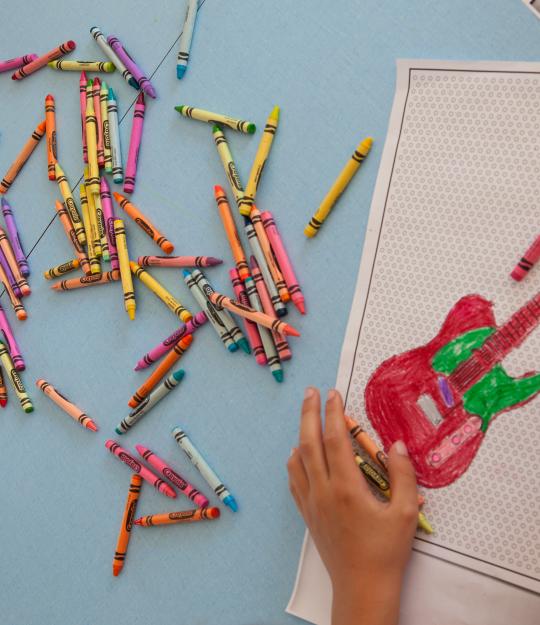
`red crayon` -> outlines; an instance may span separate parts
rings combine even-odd
[[[243,319],[244,326],[253,353],[258,364],[263,366],[267,364],[267,360],[257,325],[248,319]],[[235,268],[228,270],[235,295],[238,301],[247,306],[249,306],[249,300],[243,284],[240,278],[238,270]]]
[[[95,114],[97,122],[97,145],[98,165],[100,168],[104,167],[105,161],[104,153],[103,130],[101,111],[100,96],[101,84],[99,78],[97,77],[93,79],[92,90],[92,94]]]
[[[4,380],[3,373],[2,374],[2,369],[0,366],[0,406],[4,408],[7,404],[8,399],[7,390]]]
[[[534,265],[540,258],[540,234],[534,241],[514,268],[510,275],[515,281],[520,281],[524,278]]]
[[[69,40],[42,56],[34,60],[20,68],[12,75],[12,80],[21,80],[35,72],[48,64],[48,62],[55,60],[67,54],[76,48],[76,42]]]

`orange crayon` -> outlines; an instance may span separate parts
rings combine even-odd
[[[20,299],[15,294],[7,276],[4,269],[0,263],[0,282],[2,282],[4,286],[16,315],[19,320],[23,320],[27,319],[27,313]]]
[[[127,214],[166,254],[171,254],[174,250],[174,245],[162,235],[159,231],[146,216],[142,214],[138,208],[134,205],[124,196],[117,192],[113,192],[115,199],[120,206]]]
[[[79,408],[64,396],[49,383],[42,379],[38,379],[36,382],[36,386],[67,414],[85,428],[95,432],[99,429],[98,428],[94,421]]]
[[[19,68],[12,76],[12,80],[21,80],[48,64],[48,62],[55,60],[67,54],[76,48],[76,43],[70,39],[42,56]]]
[[[46,121],[44,120],[39,123],[17,157],[4,176],[0,183],[0,195],[4,194],[9,190],[15,179],[38,144],[45,133],[46,129]]]
[[[108,272],[64,280],[51,285],[51,290],[62,291],[66,291],[98,285],[106,284],[119,281],[121,276],[119,270],[113,270]]]
[[[87,256],[77,238],[70,218],[64,205],[57,200],[55,203],[55,207],[64,230],[73,247],[79,261],[81,269],[85,274],[87,276],[91,275],[91,268]]]
[[[128,494],[117,542],[112,568],[114,576],[118,576],[123,568],[125,560],[130,537],[142,483],[142,479],[138,474],[134,473],[131,478]]]
[[[238,233],[226,194],[221,186],[217,185],[214,188],[215,199],[225,232],[242,283],[249,275],[249,271],[246,258]]]
[[[160,525],[178,524],[182,523],[199,521],[204,520],[213,520],[220,517],[220,509],[216,507],[208,507],[204,508],[200,508],[175,512],[150,515],[142,517],[134,521],[134,524],[144,527],[148,527]]]
[[[193,339],[193,335],[189,334],[179,340],[169,352],[155,370],[137,390],[127,404],[132,408],[134,408],[144,400],[166,374],[181,357],[191,344]]]
[[[7,404],[8,398],[7,392],[7,388],[5,384],[3,374],[2,367],[0,367],[0,406],[4,408]]]
[[[55,171],[55,165],[57,161],[57,142],[56,127],[55,104],[55,98],[50,94],[48,94],[45,99],[45,110],[46,132],[47,155],[48,169],[48,178],[53,181],[56,180]]]
[[[0,227],[0,247],[10,268],[17,285],[23,296],[27,296],[31,294],[31,290],[27,281],[20,271],[16,258],[9,239],[3,229]]]

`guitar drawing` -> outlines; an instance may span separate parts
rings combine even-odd
[[[540,292],[521,308],[502,327],[496,325],[491,302],[478,295],[468,295],[459,300],[450,311],[437,335],[426,345],[392,357],[381,364],[370,378],[365,390],[365,406],[368,417],[387,449],[397,439],[405,441],[416,470],[419,484],[432,488],[439,488],[452,483],[465,472],[474,458],[491,424],[498,415],[521,406],[530,401],[540,392],[540,373],[530,372],[518,378],[511,378],[500,363],[514,349],[518,347],[540,322]]]

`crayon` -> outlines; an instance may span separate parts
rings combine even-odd
[[[97,118],[95,113],[92,89],[93,89],[93,83],[91,79],[87,82],[86,97],[86,111],[85,120],[88,157],[89,177],[87,183],[89,193],[95,194],[99,193],[99,170],[97,146],[98,138]]]
[[[178,386],[184,375],[184,371],[180,369],[169,376],[164,380],[135,408],[130,412],[128,416],[123,419],[115,429],[117,434],[121,435],[125,433],[130,429],[162,399],[171,391]]]
[[[0,61],[0,73],[16,69],[22,66],[30,63],[38,58],[37,54],[31,53],[33,54],[26,55],[3,61]]]
[[[138,65],[117,37],[110,36],[106,38],[108,43],[125,66],[131,73],[137,82],[142,91],[154,99],[158,96],[150,80],[145,75],[142,69]]]
[[[160,478],[155,475],[149,469],[143,465],[112,439],[108,439],[105,443],[106,448],[115,456],[129,467],[131,470],[153,486],[160,492],[170,498],[176,498],[176,492]]]
[[[538,236],[529,247],[514,268],[510,275],[515,281],[520,281],[524,278],[534,265],[540,258],[540,236]]]
[[[220,499],[234,512],[238,511],[238,506],[236,500],[223,484],[221,480],[208,464],[187,435],[181,428],[177,426],[172,431],[173,437],[198,471]]]
[[[55,164],[55,177],[68,214],[72,223],[75,234],[81,246],[86,245],[86,238],[83,224],[75,203],[68,180],[63,170],[57,161]]]
[[[20,299],[16,294],[13,289],[9,280],[9,278],[1,263],[0,264],[0,280],[4,285],[6,291],[10,300],[10,302],[16,315],[19,320],[23,320],[27,319],[27,313]]]
[[[193,339],[193,335],[186,335],[177,342],[154,371],[147,379],[137,390],[127,404],[132,408],[136,408],[150,393],[159,383],[169,370],[175,365],[192,343]]]
[[[175,486],[187,497],[192,501],[200,508],[206,508],[209,504],[209,500],[198,490],[190,484],[180,475],[175,471],[162,459],[155,454],[149,449],[141,445],[136,445],[137,452],[161,475],[171,482]]]
[[[305,237],[311,238],[315,236],[331,211],[334,205],[346,188],[371,149],[373,139],[369,136],[360,143],[332,186],[308,224],[304,231]]]
[[[207,507],[168,513],[163,513],[145,516],[135,520],[134,524],[144,527],[159,526],[163,525],[178,524],[189,522],[195,522],[203,520],[214,520],[220,517],[220,510],[216,507]]]
[[[287,253],[278,230],[273,216],[270,212],[266,211],[261,213],[262,222],[267,234],[271,247],[286,283],[291,299],[298,310],[302,315],[306,314],[305,300]]]
[[[220,311],[216,310],[217,314],[222,318],[224,325],[235,344],[246,353],[250,355],[251,351],[248,342],[235,322],[230,314],[225,310]],[[192,272],[192,277],[196,284],[207,299],[210,299],[210,295],[215,292],[215,290],[206,278],[204,274],[198,269],[194,269]]]
[[[0,248],[4,255],[14,277],[17,285],[23,296],[27,296],[31,294],[31,290],[27,281],[20,271],[10,242],[3,229],[0,227]]]
[[[34,408],[25,388],[21,378],[18,372],[14,367],[13,363],[4,343],[0,340],[0,362],[3,367],[24,412],[27,413],[33,412]]]
[[[89,273],[93,275],[101,274],[101,265],[96,252],[95,243],[96,227],[90,213],[89,198],[87,193],[85,184],[81,183],[79,188],[81,209],[83,221],[87,242],[87,247],[88,261],[90,269]],[[94,197],[91,193],[89,197]],[[86,271],[85,275],[89,275]]]
[[[210,267],[219,265],[223,262],[221,259],[209,256],[138,256],[137,263],[142,266],[173,267],[185,268],[202,267]]]
[[[205,324],[208,320],[206,313],[199,310],[187,324],[181,323],[180,327],[169,336],[148,352],[138,361],[134,369],[136,371],[142,370],[150,366],[156,362],[169,351],[178,340],[187,334],[192,334],[199,327]]]
[[[255,157],[245,190],[245,194],[239,206],[240,213],[245,216],[249,216],[251,212],[259,185],[262,173],[265,167],[279,122],[280,110],[277,105],[270,114],[267,120]]]
[[[120,269],[124,299],[124,304],[126,312],[131,320],[135,320],[136,308],[136,303],[130,267],[129,253],[127,245],[126,232],[123,221],[119,219],[114,219],[114,229]]]
[[[250,264],[253,280],[255,284],[262,307],[263,312],[275,319],[278,319],[274,309],[265,283],[255,258],[252,255]],[[272,335],[277,351],[279,357],[281,361],[286,361],[292,359],[292,353],[286,338],[278,333],[272,331]]]
[[[110,46],[102,32],[98,27],[94,26],[90,30],[91,35],[104,53],[110,60],[121,74],[125,81],[136,90],[139,90],[139,85],[129,70],[127,69],[118,56]]]
[[[273,281],[275,285],[282,302],[288,302],[291,298],[281,271],[277,264],[265,229],[263,225],[260,212],[254,203],[252,205],[250,218],[256,233],[259,244],[261,248]]]
[[[212,112],[202,109],[184,105],[179,105],[174,107],[176,111],[186,118],[193,119],[214,124],[222,124],[240,132],[248,134],[252,134],[256,132],[256,127],[254,123],[248,121],[236,119],[226,115]]]
[[[56,48],[50,51],[44,55],[35,59],[29,63],[19,68],[12,76],[12,80],[21,80],[47,65],[49,62],[59,58],[73,51],[76,47],[75,42],[70,40],[60,45]]]
[[[79,86],[81,119],[82,141],[83,159],[84,163],[88,163],[88,155],[86,137],[86,90],[88,81],[86,74],[83,70],[80,75]]]
[[[139,155],[142,136],[142,132],[144,124],[145,108],[144,94],[141,92],[138,97],[134,109],[127,162],[126,161],[124,184],[123,189],[125,193],[131,193],[134,191],[136,178]]]
[[[0,365],[0,406],[4,408],[7,404],[8,398],[7,389],[5,383],[2,368]]]
[[[88,61],[56,60],[48,63],[48,66],[53,69],[67,71],[76,71],[99,72],[111,73],[115,71],[116,68],[112,62]]]
[[[104,216],[101,199],[101,181],[100,184],[100,193],[92,196],[92,200],[94,204],[95,213],[97,230],[100,242],[100,246],[101,255],[104,261],[108,262],[110,258],[109,253],[108,242],[106,234]]]
[[[187,8],[183,26],[180,36],[179,47],[177,58],[177,78],[182,79],[186,72],[189,59],[191,45],[198,7],[198,0],[188,0]]]
[[[104,154],[103,131],[100,96],[101,86],[100,79],[97,77],[92,80],[92,95],[95,117],[96,115],[96,127],[97,149],[98,164],[99,168],[103,168],[105,161]]]
[[[100,102],[102,126],[104,157],[104,163],[105,173],[112,174],[112,157],[110,137],[110,125],[108,111],[108,98],[109,90],[106,82],[102,80],[100,91]]]
[[[267,360],[261,340],[258,328],[258,326],[251,321],[246,319],[243,319],[245,329],[249,342],[257,363],[263,366],[267,364]],[[229,273],[236,299],[245,305],[249,305],[249,301],[241,279],[236,268],[231,268]]]
[[[231,352],[237,351],[238,347],[233,340],[226,328],[221,317],[218,315],[217,311],[213,305],[205,296],[196,284],[194,279],[189,271],[184,268],[183,273],[184,281],[190,290],[192,295],[201,309],[203,309],[211,325],[214,329],[227,349]]]
[[[0,200],[2,211],[10,240],[12,244],[16,259],[18,265],[22,275],[27,278],[30,274],[30,270],[26,256],[23,250],[18,231],[11,206],[3,196]]]
[[[12,185],[17,176],[44,135],[46,130],[46,121],[42,120],[37,126],[28,140],[23,147],[21,151],[4,176],[0,183],[0,196],[6,193]]]
[[[44,278],[47,280],[51,280],[62,276],[66,274],[79,268],[80,263],[78,259],[72,259],[63,263],[50,268],[44,272]]]
[[[236,268],[242,281],[249,275],[249,271],[245,255],[234,220],[226,194],[221,186],[217,185],[214,188],[214,194],[218,209],[229,245],[235,262]]]
[[[132,273],[152,292],[183,322],[187,322],[192,318],[192,314],[186,309],[180,301],[173,297],[168,290],[144,269],[134,262],[130,260],[130,268]]]
[[[115,217],[114,208],[112,203],[110,189],[105,176],[102,176],[100,183],[100,193],[104,224],[108,247],[109,258],[111,265],[111,269],[119,269],[120,267],[118,259],[118,255],[114,230],[114,223]]]
[[[49,180],[56,180],[55,169],[55,164],[57,161],[57,140],[56,127],[55,104],[55,98],[49,93],[45,98],[45,109],[46,131],[47,158],[48,164],[48,176]]]
[[[213,138],[228,181],[238,206],[239,206],[244,194],[243,187],[227,141],[223,132],[220,126],[216,124],[212,127]]]
[[[110,148],[111,150],[112,168],[113,180],[116,184],[122,183],[124,179],[119,128],[118,113],[118,105],[116,97],[112,88],[109,87],[107,105],[109,120]]]
[[[86,196],[88,204],[88,215],[92,236],[92,245],[96,261],[92,266],[93,273],[99,273],[101,270],[99,259],[102,255],[101,240],[96,207],[95,194],[89,192],[89,169],[87,165],[84,169]]]
[[[106,284],[119,281],[121,278],[119,270],[113,270],[112,271],[98,274],[65,280],[53,284],[50,288],[57,291],[66,291],[98,285]]]
[[[14,276],[10,265],[3,251],[0,249],[0,263],[12,289],[17,298],[22,299],[23,294]]]
[[[161,233],[145,215],[133,204],[124,196],[117,192],[113,192],[113,196],[118,204],[135,223],[167,254],[171,254],[174,249],[174,245],[161,234]]]
[[[0,304],[0,331],[2,336],[2,340],[6,347],[13,362],[14,366],[17,371],[21,371],[25,370],[25,363],[20,349],[18,345],[8,319],[2,306]]]
[[[75,232],[67,211],[62,203],[57,200],[55,203],[55,207],[64,230],[68,239],[71,243],[78,259],[79,259],[81,269],[87,276],[91,274],[91,268],[87,257],[75,234]]]
[[[67,414],[85,428],[95,432],[97,432],[98,428],[95,422],[78,407],[74,404],[49,383],[42,379],[38,379],[36,382],[36,386]]]
[[[112,566],[113,576],[117,577],[122,570],[124,565],[132,528],[133,527],[136,510],[142,484],[142,479],[138,474],[134,473],[131,478],[129,489],[119,532]]]

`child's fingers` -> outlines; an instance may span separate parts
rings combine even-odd
[[[328,474],[322,441],[322,432],[320,402],[320,395],[318,390],[309,386],[305,392],[300,424],[299,449],[300,455],[310,484],[321,483],[327,479]]]
[[[417,518],[418,512],[418,497],[415,470],[409,458],[406,446],[402,441],[396,441],[391,448],[388,457],[388,470],[391,486],[392,493],[390,506],[396,513],[413,519]]]
[[[298,449],[294,448],[292,451],[287,464],[289,479],[289,485],[292,493],[293,488],[298,496],[303,500],[307,495],[309,491],[309,484],[307,475]]]

